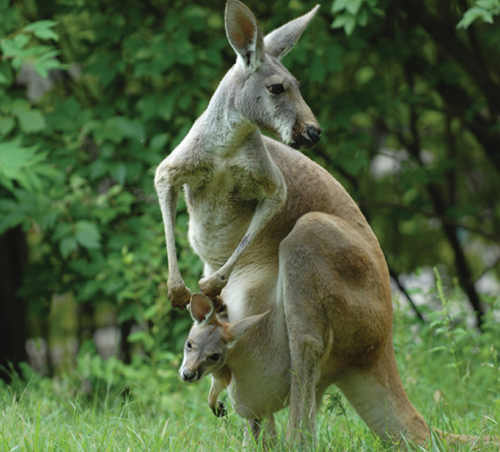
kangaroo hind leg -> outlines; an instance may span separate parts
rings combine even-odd
[[[323,213],[314,212],[301,217],[293,229],[280,245],[280,282],[286,318],[292,364],[289,425],[287,435],[292,442],[315,439],[317,383],[322,393],[333,382],[345,363],[353,359],[368,363],[375,359],[390,338],[392,315],[390,291],[380,287],[381,273],[378,268],[378,245],[371,236],[364,238],[342,219]]]

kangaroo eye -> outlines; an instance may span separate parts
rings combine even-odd
[[[283,85],[281,84],[275,84],[268,87],[269,92],[276,95],[282,94],[285,91]]]
[[[186,343],[186,347],[189,351],[190,350],[192,349],[192,345],[190,341],[187,341]]]
[[[214,361],[214,362],[219,360],[221,356],[220,354],[216,353],[215,353],[210,356],[209,355],[209,360]]]

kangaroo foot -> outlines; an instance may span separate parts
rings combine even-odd
[[[168,284],[169,289],[167,295],[170,301],[173,308],[185,309],[189,302],[191,298],[191,292],[184,284],[180,285],[174,284]]]

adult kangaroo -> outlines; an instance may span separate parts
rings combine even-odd
[[[300,440],[304,431],[315,433],[316,410],[327,387],[335,383],[373,431],[386,440],[404,436],[421,443],[429,437],[429,427],[407,398],[397,369],[392,342],[392,302],[388,270],[377,239],[354,201],[330,174],[295,149],[311,147],[320,139],[321,129],[315,117],[301,96],[296,80],[279,61],[294,45],[319,7],[272,32],[264,38],[251,11],[237,0],[228,0],[225,21],[228,40],[237,54],[237,62],[224,77],[206,109],[180,144],[157,168],[155,182],[164,222],[169,265],[168,294],[173,307],[185,308],[192,295],[180,276],[175,249],[174,226],[178,190],[183,185],[189,212],[189,238],[191,246],[204,262],[204,277],[199,281],[203,293],[214,300],[220,294],[227,307],[227,315],[230,323],[271,310],[283,312],[262,323],[267,328],[282,331],[277,341],[267,342],[261,334],[236,343],[232,352],[243,362],[255,362],[255,350],[265,346],[275,364],[283,359],[288,370],[277,378],[272,374],[274,367],[265,365],[250,370],[234,391],[235,403],[243,417],[257,420],[265,414],[270,401],[283,403],[282,394],[289,394],[290,411],[288,433],[292,442]],[[253,403],[239,403],[239,387],[254,393]],[[259,129],[276,134],[284,143],[262,136]],[[262,378],[270,383],[262,391]]]

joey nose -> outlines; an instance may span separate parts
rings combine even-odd
[[[191,382],[196,380],[197,376],[197,371],[192,371],[185,369],[184,369],[181,374],[183,380],[187,382]]]
[[[307,133],[310,138],[311,141],[315,144],[318,142],[321,136],[321,129],[318,125],[314,124],[308,124],[307,127]]]

